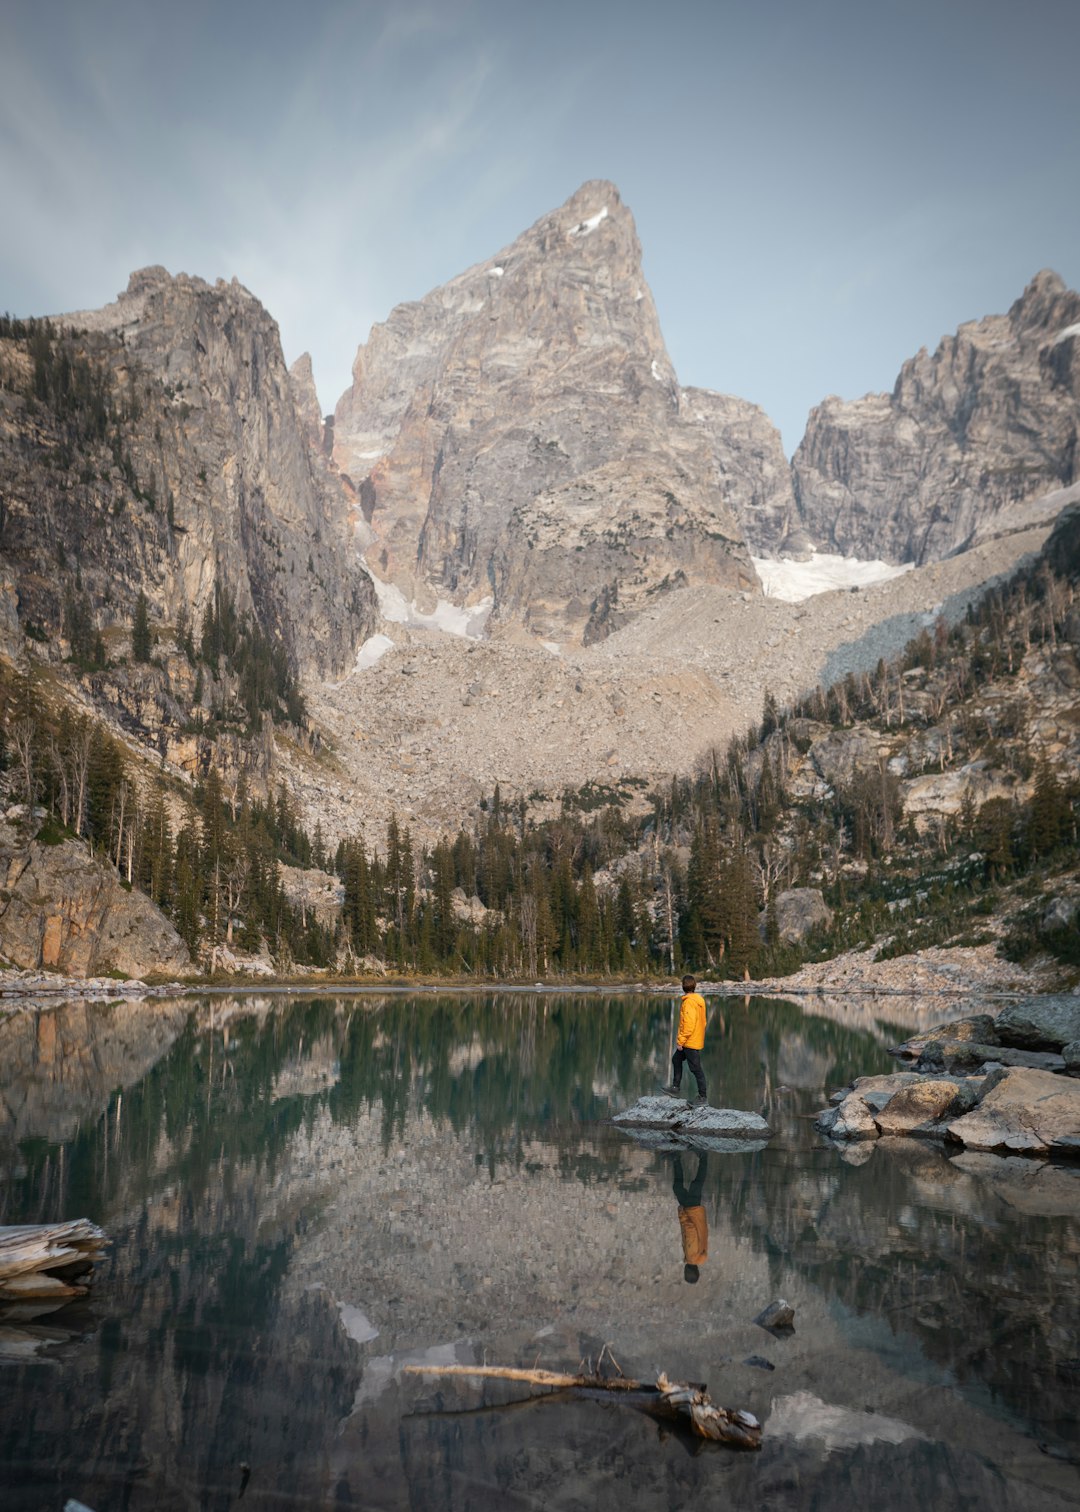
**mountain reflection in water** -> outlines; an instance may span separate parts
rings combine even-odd
[[[866,1003],[822,1017],[797,1004],[751,998],[714,1005],[704,1059],[713,1103],[764,1111],[777,1134],[762,1150],[709,1156],[701,1192],[709,1246],[696,1285],[687,1285],[672,1160],[612,1130],[607,1118],[667,1076],[673,1005],[655,997],[429,994],[215,999],[191,1004],[68,1006],[0,1023],[0,1223],[92,1217],[114,1240],[90,1301],[40,1318],[0,1318],[0,1491],[5,1509],[60,1508],[68,1495],[103,1509],[243,1506],[472,1507],[677,1507],[706,1496],[736,1507],[803,1508],[834,1494],[863,1495],[878,1507],[1077,1507],[1077,1398],[1080,1387],[1080,1172],[1038,1162],[942,1152],[937,1146],[893,1140],[838,1151],[817,1139],[810,1118],[833,1085],[892,1065],[883,1051],[911,1022],[880,1023]],[[573,1369],[608,1343],[626,1372],[707,1380],[715,1401],[754,1410],[766,1425],[761,1455],[691,1445],[621,1404],[545,1400],[511,1410],[521,1388],[401,1377],[401,1364],[491,1361]],[[749,1322],[777,1294],[796,1305],[796,1334],[777,1339]]]

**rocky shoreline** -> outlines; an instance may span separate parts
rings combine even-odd
[[[1029,968],[1002,961],[991,944],[972,947],[939,947],[884,961],[875,960],[872,950],[849,951],[826,962],[808,963],[789,976],[737,982],[701,980],[700,989],[708,996],[851,997],[915,997],[937,1001],[942,1008],[978,996],[981,1001],[1024,997],[1061,990],[1061,973],[1053,967]],[[369,980],[326,976],[260,977],[256,982],[249,973],[204,979],[190,977],[150,983],[139,977],[85,977],[47,970],[0,968],[0,1003],[44,999],[155,998],[207,993],[264,992],[464,991],[569,993],[582,995],[636,992],[669,997],[680,994],[677,981],[538,981],[530,982],[478,981],[474,978],[389,979],[373,975]]]
[[[996,1017],[985,1013],[938,1025],[896,1047],[893,1053],[912,1068],[885,1076],[862,1077],[831,1094],[831,1106],[817,1115],[816,1128],[838,1143],[898,1135],[934,1139],[970,1150],[1080,1159],[1080,996],[1074,993],[1021,1000],[1004,1006]]]

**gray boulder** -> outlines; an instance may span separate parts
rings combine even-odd
[[[794,1309],[785,1299],[777,1298],[759,1313],[753,1321],[757,1325],[769,1330],[781,1330],[793,1328],[795,1314]]]
[[[91,857],[83,841],[66,840],[57,845],[20,842],[12,826],[0,826],[0,953],[18,967],[32,970],[42,967],[76,977],[98,976],[114,970],[130,977],[183,974],[193,970],[189,951],[174,927],[153,902],[138,890],[125,888],[113,866]]]
[[[1007,1005],[998,1017],[998,1036],[1004,1044],[1026,1049],[1059,1051],[1067,1044],[1080,1039],[1080,995],[1045,995]]]
[[[967,1111],[975,1104],[977,1092],[963,1081],[942,1078],[923,1082],[903,1089],[893,1095],[876,1117],[876,1123],[881,1135],[942,1135],[941,1119]]]
[[[906,1060],[919,1060],[930,1045],[940,1041],[976,1041],[985,1045],[997,1044],[996,1018],[988,1014],[979,1014],[932,1027],[921,1034],[913,1036],[889,1053]]]
[[[1065,1069],[1064,1057],[1053,1052],[1022,1050],[994,1044],[982,1044],[974,1040],[964,1041],[939,1040],[928,1044],[917,1062],[918,1070],[942,1070],[948,1072],[967,1072],[976,1071],[988,1064],[1061,1072]]]
[[[1062,1052],[1066,1074],[1076,1077],[1080,1077],[1080,1040],[1075,1040],[1064,1046]]]
[[[978,1105],[970,1112],[946,1125],[948,1136],[970,1149],[1035,1154],[1057,1153],[1080,1158],[1080,1087],[1074,1081],[1046,1071],[1020,1068],[1004,1068],[989,1075],[984,1083]]]
[[[773,1131],[759,1114],[744,1110],[715,1108],[707,1105],[690,1105],[683,1098],[666,1095],[644,1096],[630,1107],[615,1115],[612,1120],[617,1126],[630,1130],[636,1129],[696,1138],[700,1136],[768,1139]]]
[[[782,942],[789,944],[798,944],[817,927],[827,927],[832,923],[833,914],[826,904],[821,890],[813,888],[793,888],[780,893],[775,900],[775,911],[779,937]],[[762,915],[761,927],[764,934],[765,915]]]
[[[1056,897],[1046,905],[1041,917],[1041,929],[1045,933],[1068,928],[1075,923],[1079,906],[1076,898]]]
[[[856,1078],[853,1084],[853,1090],[874,1112],[884,1108],[894,1095],[900,1090],[921,1083],[924,1079],[917,1071],[912,1071]]]
[[[835,1139],[848,1140],[873,1139],[879,1135],[872,1111],[865,1100],[856,1093],[852,1093],[835,1109],[826,1110],[817,1120],[817,1127]]]

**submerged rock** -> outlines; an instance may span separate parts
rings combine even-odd
[[[757,1325],[770,1330],[787,1329],[793,1328],[795,1314],[794,1309],[788,1302],[781,1298],[777,1298],[758,1314],[753,1321]]]

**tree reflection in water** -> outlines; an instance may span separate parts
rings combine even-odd
[[[122,1060],[86,1010],[64,1022],[50,1060],[2,1053],[9,1025],[0,1026],[0,1108],[23,1110],[0,1135],[2,1222],[43,1221],[88,1214],[113,1234],[117,1244],[92,1301],[97,1326],[61,1347],[53,1369],[34,1360],[0,1367],[0,1484],[11,1507],[59,1506],[67,1494],[108,1506],[229,1506],[252,1465],[246,1505],[278,1497],[312,1505],[352,1496],[362,1504],[466,1506],[468,1488],[493,1483],[538,1497],[554,1464],[579,1475],[600,1507],[632,1495],[601,1445],[622,1446],[631,1483],[656,1453],[653,1428],[605,1410],[549,1407],[514,1429],[400,1416],[407,1404],[394,1386],[350,1418],[367,1359],[344,1334],[332,1296],[288,1286],[297,1251],[326,1221],[312,1192],[281,1177],[298,1142],[325,1123],[347,1131],[374,1115],[382,1157],[425,1118],[492,1175],[530,1187],[529,1151],[539,1141],[553,1151],[559,1181],[600,1193],[617,1188],[648,1212],[655,1192],[671,1212],[671,1158],[643,1156],[605,1126],[609,1115],[663,1078],[670,1052],[670,1004],[654,997],[431,994],[217,1001],[196,1005],[142,1067],[128,1040]],[[714,1101],[765,1111],[778,1134],[763,1151],[710,1161],[704,1191],[712,1232],[750,1246],[778,1290],[795,1275],[841,1313],[897,1340],[995,1411],[1067,1446],[1076,1444],[1079,1206],[1074,1173],[1044,1170],[1045,1179],[907,1142],[844,1155],[816,1140],[808,1117],[832,1086],[890,1065],[881,1047],[903,1031],[815,1016],[794,1003],[737,999],[706,1039],[705,1065]],[[757,1472],[756,1491],[774,1506],[796,1506],[826,1461],[803,1446]],[[76,1064],[82,1067],[80,1126],[73,1132],[19,1096],[34,1077],[62,1091]],[[658,1506],[700,1490],[716,1472],[685,1459],[666,1461],[657,1486]],[[848,1470],[888,1506],[899,1450],[852,1455]],[[906,1460],[928,1483],[941,1472],[941,1446],[924,1446]],[[723,1472],[756,1505],[742,1469]],[[972,1462],[968,1480],[989,1495],[984,1471]],[[355,1434],[366,1444],[367,1470],[357,1469]],[[681,1307],[691,1308],[700,1288],[681,1287]],[[680,1260],[673,1213],[669,1249]]]

